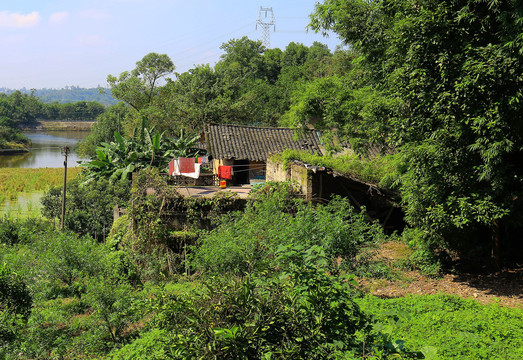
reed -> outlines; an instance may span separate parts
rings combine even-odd
[[[0,168],[0,198],[1,202],[8,199],[16,199],[18,192],[26,192],[45,191],[54,186],[61,185],[63,182],[63,169],[59,168]],[[73,167],[67,169],[67,181],[76,178],[81,171],[81,167]]]

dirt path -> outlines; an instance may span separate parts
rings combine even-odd
[[[523,268],[513,270],[487,274],[446,274],[440,278],[434,279],[424,276],[416,271],[407,271],[401,272],[399,280],[390,281],[381,279],[373,280],[362,279],[360,283],[368,293],[381,297],[400,297],[409,294],[415,294],[422,295],[443,293],[456,295],[465,298],[475,299],[484,305],[497,302],[502,306],[523,308]],[[393,262],[405,256],[408,250],[404,244],[390,242],[384,244],[380,250],[380,256],[388,261]]]

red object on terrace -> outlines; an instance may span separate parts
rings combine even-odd
[[[179,157],[179,161],[180,173],[191,173],[195,172],[195,159],[193,158],[189,158]]]
[[[218,169],[218,177],[221,179],[232,180],[231,166],[219,166]]]

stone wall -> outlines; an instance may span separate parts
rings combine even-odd
[[[273,161],[269,159],[267,163],[266,172],[266,181],[275,181],[279,182],[286,181],[291,181],[296,182],[307,200],[310,200],[317,196],[317,186],[314,186],[316,182],[311,170],[299,164],[292,164],[285,170],[282,163]]]

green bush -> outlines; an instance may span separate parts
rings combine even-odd
[[[29,243],[42,234],[49,231],[52,231],[52,225],[41,219],[30,218],[21,220],[19,219],[12,219],[5,217],[0,219],[0,244],[12,245],[20,243]]]
[[[16,334],[27,319],[30,313],[33,299],[24,281],[5,264],[0,263],[0,350],[3,345],[16,339]]]
[[[200,236],[197,247],[193,248],[191,265],[199,270],[217,273],[244,273],[265,268],[273,261],[276,250],[279,245],[300,244],[307,246],[321,245],[331,258],[338,257],[351,261],[362,248],[378,241],[383,235],[380,227],[370,224],[363,214],[355,212],[348,200],[337,197],[332,199],[328,205],[317,205],[307,204],[295,198],[290,198],[284,193],[277,191],[264,191],[262,198],[258,193],[255,200],[249,203],[244,212],[237,212],[224,217],[220,226],[213,230]]]
[[[93,311],[92,315],[99,328],[103,329],[102,334],[105,334],[105,338],[115,344],[124,342],[126,337],[132,332],[130,328],[131,324],[141,318],[141,314],[133,307],[133,303],[137,298],[135,292],[129,283],[115,278],[110,279],[99,276],[91,278],[88,284],[85,302],[90,306]]]
[[[178,359],[195,358],[259,359],[281,358],[286,359],[349,359],[362,355],[365,341],[369,343],[366,353],[372,353],[378,349],[386,355],[397,351],[388,349],[377,337],[368,337],[370,329],[368,319],[352,299],[355,292],[352,288],[354,281],[327,270],[330,261],[321,247],[312,247],[307,250],[302,246],[281,246],[277,252],[277,262],[285,265],[286,272],[280,272],[275,268],[259,277],[251,275],[242,278],[213,278],[205,283],[202,291],[196,294],[176,295],[165,294],[154,301],[155,316],[149,327],[169,331],[161,333],[162,338],[150,351],[161,353],[170,348],[172,358]],[[142,352],[134,345],[119,353],[130,357],[130,350],[136,356]]]
[[[414,251],[407,261],[407,264],[413,268],[419,270],[424,274],[428,276],[435,277],[441,275],[442,269],[442,258],[436,255],[436,251],[438,248],[438,241],[431,239],[433,235],[423,231],[422,229],[416,228],[408,228],[403,231],[402,237],[404,242]]]
[[[129,360],[140,359],[155,360],[176,359],[172,344],[171,346],[172,339],[168,331],[156,328],[144,333],[140,337],[130,344],[126,345],[120,349],[114,351],[109,354],[108,358],[116,360]]]
[[[41,294],[48,299],[60,297],[76,296],[80,298],[86,291],[87,282],[90,277],[100,274],[104,274],[110,271],[106,258],[108,252],[104,246],[99,244],[94,240],[88,237],[80,238],[70,234],[63,234],[59,233],[42,240],[39,244],[35,244],[40,251],[39,258],[39,265],[36,271],[40,280],[37,282],[40,287]]]
[[[113,220],[113,212],[114,208],[117,204],[121,207],[125,207],[130,197],[130,182],[124,182],[120,181],[112,183],[104,179],[83,183],[81,179],[77,179],[68,182],[67,193],[65,227],[78,234],[84,235],[88,235],[99,240],[105,240],[112,226]],[[49,190],[42,198],[42,214],[49,219],[61,219],[61,207],[62,189],[57,187]]]

